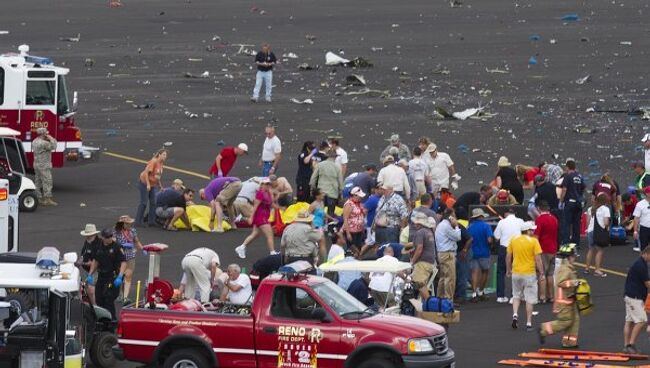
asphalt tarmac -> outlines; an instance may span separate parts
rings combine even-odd
[[[19,44],[28,43],[34,55],[47,56],[71,69],[67,84],[80,95],[77,124],[82,130],[85,144],[101,148],[99,160],[80,167],[59,168],[54,172],[56,208],[41,208],[20,218],[20,249],[31,252],[52,244],[64,251],[80,250],[82,242],[79,232],[87,222],[110,227],[122,213],[134,216],[139,196],[134,184],[144,165],[105,153],[146,160],[166,142],[172,142],[168,164],[185,172],[164,171],[164,184],[178,177],[197,190],[204,185],[209,165],[223,145],[249,144],[250,155],[239,160],[232,174],[247,178],[257,174],[265,124],[275,124],[286,152],[278,172],[293,181],[297,155],[303,141],[338,136],[350,157],[350,171],[356,171],[366,162],[376,162],[391,133],[398,133],[411,148],[419,136],[427,135],[454,159],[461,179],[461,190],[471,190],[492,179],[499,155],[506,154],[512,162],[532,165],[544,160],[559,162],[574,156],[590,181],[609,170],[622,185],[633,181],[627,162],[641,158],[640,139],[648,125],[639,115],[623,113],[586,113],[586,109],[629,111],[648,104],[647,57],[649,49],[648,3],[640,0],[624,1],[518,2],[463,0],[460,7],[451,7],[448,2],[419,0],[397,3],[390,1],[215,1],[123,0],[123,7],[110,8],[107,1],[32,1],[3,2],[0,14],[0,43],[3,52],[16,51]],[[510,329],[510,308],[491,302],[462,306],[462,322],[449,330],[451,345],[457,352],[458,367],[492,367],[496,361],[538,348],[534,333]],[[611,273],[606,279],[591,279],[596,305],[595,313],[583,319],[580,342],[582,349],[620,351],[624,313],[622,298],[624,278]],[[218,250],[223,264],[239,261],[233,250],[248,233],[244,230],[214,234],[138,229],[143,242],[165,242],[172,248],[163,256],[162,275],[176,282],[181,278],[180,257],[198,246],[208,246]],[[275,69],[273,103],[249,103],[255,76],[251,56],[238,53],[240,43],[252,51],[268,41],[281,62]],[[435,106],[454,111],[480,106],[495,116],[481,120],[448,120],[434,116]],[[636,255],[627,246],[607,250],[605,265],[624,274]],[[375,65],[371,68],[325,67],[323,58],[328,50],[350,59],[361,56]],[[346,75],[364,75],[369,89],[387,91],[386,96],[344,94],[361,91],[362,87],[346,87]],[[249,258],[240,264],[248,267],[266,252],[260,239],[249,248]],[[146,258],[138,257],[136,280],[146,278]],[[551,318],[550,306],[541,306],[535,323]],[[290,98],[315,100],[313,106],[290,103]],[[563,15],[577,13],[579,21],[562,21]],[[638,345],[643,350],[650,350],[644,333]],[[319,69],[302,71],[297,68],[302,62]],[[186,78],[186,73],[198,76],[207,71],[208,78]],[[559,346],[559,340],[550,338],[547,346]],[[79,36],[79,43],[60,40]],[[296,59],[281,55],[294,52]],[[538,64],[528,65],[532,56]]]

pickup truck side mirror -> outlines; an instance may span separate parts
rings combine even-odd
[[[323,322],[329,322],[330,318],[328,316],[326,311],[322,308],[318,307],[313,310],[311,314],[312,319],[317,320]]]

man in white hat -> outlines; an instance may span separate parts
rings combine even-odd
[[[86,280],[89,274],[90,268],[96,252],[98,248],[102,246],[102,242],[98,235],[100,231],[97,229],[95,224],[86,224],[84,230],[80,231],[80,235],[85,238],[83,246],[80,255],[81,255],[80,260],[77,261],[77,265],[80,269],[81,273],[81,280]],[[91,283],[87,283],[87,291],[92,304],[95,304],[95,286]],[[93,275],[93,280],[96,279],[96,275]]]
[[[650,173],[650,133],[647,133],[643,136],[642,141],[644,148],[644,162],[645,170]]]
[[[285,228],[281,238],[280,247],[284,265],[299,260],[305,260],[309,262],[313,265],[316,265],[318,261],[319,241],[321,238],[321,233],[312,226],[313,217],[308,210],[300,210],[292,222]]]
[[[34,158],[33,165],[35,173],[35,182],[36,190],[41,205],[50,206],[55,206],[58,204],[52,198],[52,189],[53,185],[52,176],[52,165],[51,156],[52,152],[56,150],[57,142],[48,132],[46,128],[41,127],[36,130],[38,137],[32,141],[32,149]]]
[[[384,158],[390,155],[390,151],[393,147],[397,148],[398,152],[397,154],[400,159],[411,160],[411,153],[408,147],[404,144],[400,142],[400,138],[398,134],[393,134],[390,138],[390,144],[381,152],[379,160],[381,162],[383,162]]]
[[[524,300],[526,304],[526,329],[532,332],[532,319],[533,307],[538,301],[538,282],[545,280],[545,274],[541,257],[542,251],[540,243],[533,235],[536,225],[531,221],[526,221],[521,226],[521,234],[512,238],[511,239],[507,249],[506,265],[508,277],[512,277],[513,309],[512,325],[513,330],[518,328],[518,312],[521,301]]]
[[[431,186],[431,193],[438,193],[442,187],[450,188],[454,190],[458,189],[458,181],[462,178],[456,173],[454,163],[448,154],[443,152],[438,152],[436,144],[432,143],[428,145],[428,146],[422,157],[429,167],[429,171]]]
[[[437,254],[433,229],[436,223],[435,219],[421,212],[415,212],[411,218],[411,220],[415,226],[416,231],[413,238],[413,243],[414,249],[412,253],[410,262],[413,266],[413,281],[418,288],[423,300],[425,300],[430,296],[430,292],[428,285],[431,278],[437,271]]]
[[[241,143],[235,147],[229,146],[222,149],[217,156],[210,169],[210,173],[213,178],[216,177],[228,176],[236,161],[238,157],[243,155],[248,154],[248,147],[246,143]]]
[[[396,165],[393,155],[387,155],[383,161],[384,167],[379,171],[376,182],[382,185],[387,185],[392,187],[394,192],[406,199],[410,198],[411,189],[408,178],[405,171],[400,166]]]

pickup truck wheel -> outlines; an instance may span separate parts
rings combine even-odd
[[[90,352],[90,357],[94,366],[98,368],[109,368],[115,365],[116,359],[111,348],[118,343],[114,334],[107,332],[100,332],[94,337]]]
[[[163,368],[208,368],[209,364],[206,358],[198,351],[194,349],[186,349],[174,352],[168,357],[164,361]]]
[[[358,368],[397,368],[395,364],[394,364],[390,361],[386,359],[378,358],[373,358],[366,360],[359,365]]]

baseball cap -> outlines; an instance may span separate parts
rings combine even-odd
[[[395,159],[394,158],[392,155],[388,155],[384,158],[383,163],[385,164],[390,162],[394,162]]]
[[[395,143],[399,142],[400,138],[398,134],[392,134],[390,138],[390,142],[394,144]]]
[[[631,167],[634,168],[644,168],[645,166],[643,162],[639,161],[634,161],[631,163]]]
[[[507,200],[509,196],[509,194],[507,190],[502,189],[497,192],[497,199],[503,201]]]
[[[369,164],[364,165],[365,170],[375,170],[375,171],[377,170],[377,166],[374,164],[371,163]]]
[[[358,187],[354,187],[350,192],[351,195],[354,195],[359,197],[362,198],[366,196],[366,193],[362,191],[362,189],[361,188],[357,186]]]
[[[646,133],[643,137],[641,141],[644,143],[649,140],[650,140],[650,133]]]
[[[101,231],[100,235],[101,237],[106,239],[114,237],[113,236],[113,230],[110,228],[105,228]]]
[[[534,230],[538,227],[531,221],[527,221],[522,224],[520,229],[521,229],[522,233],[524,231]]]
[[[237,147],[243,151],[247,153],[248,153],[248,148],[247,144],[243,143],[240,143]]]

